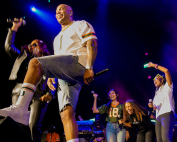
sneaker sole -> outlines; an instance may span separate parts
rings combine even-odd
[[[25,114],[16,114],[18,113],[14,114],[9,114],[8,111],[6,111],[0,110],[0,114],[1,116],[5,116],[5,117],[9,116],[15,121],[19,123],[21,123],[25,125],[29,125],[29,120],[30,112],[29,112]]]

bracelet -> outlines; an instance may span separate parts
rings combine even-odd
[[[93,71],[93,67],[91,66],[86,65],[86,69],[92,69]]]
[[[155,69],[159,68],[158,67],[158,64],[155,64]]]

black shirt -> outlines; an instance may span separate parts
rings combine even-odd
[[[150,115],[149,117],[148,112],[145,112],[146,116],[144,115],[142,115],[142,122],[140,118],[140,120],[138,120],[135,114],[130,115],[128,119],[129,122],[131,122],[131,125],[137,128],[139,132],[143,132],[142,133],[146,132],[150,130],[154,130],[155,128],[154,124],[150,121]]]

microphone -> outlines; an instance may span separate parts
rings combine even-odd
[[[149,99],[149,103],[152,103],[153,102],[152,99]]]
[[[121,114],[118,114],[117,118],[118,116],[118,120],[121,120],[122,118]],[[123,125],[123,123],[121,124],[119,124],[120,129],[122,129]]]
[[[149,103],[152,103],[154,101],[151,99],[149,99]],[[152,113],[154,113],[155,112],[153,108],[152,109]]]
[[[107,72],[108,71],[109,71],[108,67],[107,69],[101,71],[94,74],[94,78],[103,74]]]
[[[9,17],[7,20],[8,23],[14,23],[12,22],[18,23],[19,21],[20,20],[15,21],[10,19]],[[23,18],[22,20],[22,25],[25,26],[26,24],[26,22]]]
[[[121,119],[121,115],[119,114],[118,113],[118,118]]]
[[[95,92],[93,91],[90,92],[93,94],[95,94]],[[100,100],[99,96],[98,98],[97,96],[98,100]]]
[[[79,115],[78,117],[79,121],[83,121],[83,118]]]

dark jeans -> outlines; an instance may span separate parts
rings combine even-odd
[[[172,142],[172,134],[175,123],[175,117],[173,112],[171,111],[172,112],[165,113],[157,117],[156,122],[155,128],[157,140],[157,142]]]
[[[137,142],[155,142],[155,131],[154,130],[150,130],[144,133],[138,132],[137,137]]]
[[[30,106],[30,111],[29,126],[31,133],[31,137],[34,142],[40,142],[41,140],[41,136],[42,132],[41,134],[42,123],[43,119],[48,107],[48,103],[44,102],[43,102],[40,100],[36,98],[34,98],[33,97],[32,102]],[[18,100],[19,94],[13,94],[12,99],[12,105],[15,104],[16,104],[17,100]]]

